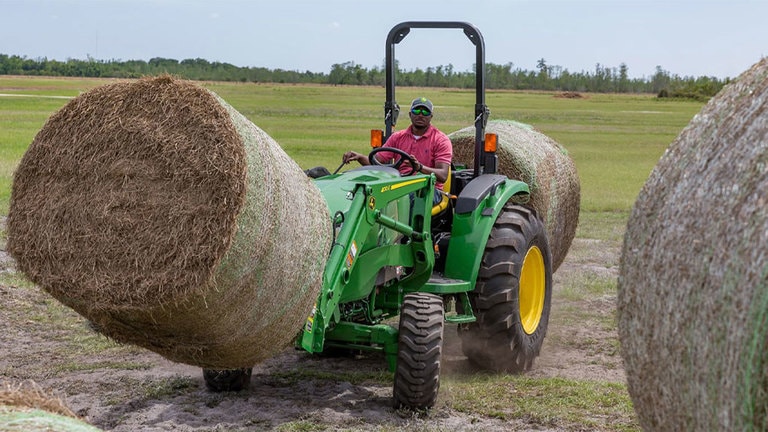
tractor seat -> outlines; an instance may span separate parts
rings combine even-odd
[[[448,175],[443,187],[442,200],[437,204],[432,207],[431,215],[434,217],[440,214],[444,211],[449,207],[451,186],[451,182],[452,172],[450,168],[449,169]]]

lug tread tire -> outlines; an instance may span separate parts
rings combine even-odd
[[[252,374],[252,368],[240,368],[238,369],[228,369],[224,370],[208,369],[203,369],[203,375],[207,389],[213,392],[236,391],[240,391],[246,389],[250,386],[250,382]]]
[[[433,406],[437,398],[439,387],[440,362],[443,348],[444,320],[443,300],[440,296],[424,293],[411,293],[404,297],[400,318],[397,365],[395,373],[393,394],[395,409],[404,408],[418,410],[426,410]]]
[[[539,355],[547,329],[551,301],[552,279],[551,264],[552,260],[544,225],[532,209],[519,205],[507,204],[495,222],[485,249],[475,289],[469,296],[477,321],[469,324],[459,326],[459,332],[462,342],[462,350],[472,363],[484,369],[500,372],[521,372],[531,369],[535,358]],[[543,255],[545,276],[544,304],[538,327],[530,334],[526,333],[521,322],[519,300],[519,288],[522,265],[528,251],[533,246],[537,246]]]

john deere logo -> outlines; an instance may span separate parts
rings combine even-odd
[[[375,198],[374,196],[370,196],[368,201],[368,205],[369,209],[373,210],[375,207]]]

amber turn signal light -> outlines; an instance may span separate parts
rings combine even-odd
[[[497,150],[497,135],[493,133],[486,133],[485,136],[484,151],[487,153],[495,153]]]
[[[372,148],[377,148],[382,146],[383,144],[383,131],[381,130],[371,130],[370,133],[370,144]]]

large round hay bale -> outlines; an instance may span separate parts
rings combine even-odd
[[[565,258],[575,235],[578,222],[580,206],[580,183],[574,162],[564,147],[549,137],[535,130],[532,126],[508,120],[492,120],[487,123],[486,133],[495,133],[498,137],[498,172],[512,179],[523,181],[529,185],[531,192],[529,205],[537,211],[545,224],[552,255],[552,264],[553,272],[557,270]],[[463,163],[470,167],[474,165],[475,127],[471,126],[449,134],[454,150],[454,161]]]
[[[331,234],[327,207],[319,191],[273,139],[212,92],[189,82],[166,76],[104,85],[78,96],[49,118],[23,157],[14,177],[8,222],[8,250],[17,261],[19,269],[57,299],[95,323],[101,331],[116,340],[148,348],[174,361],[210,368],[249,367],[286,347],[300,329],[318,295]]]
[[[618,305],[618,328],[629,391],[643,429],[659,431],[768,430],[768,210],[768,60],[762,60],[721,91],[698,113],[665,152],[643,187],[629,218],[620,265]]]
[[[75,413],[70,410],[62,400],[44,391],[38,385],[16,385],[6,384],[0,391],[0,431],[9,432],[97,432],[101,430],[79,419]]]

